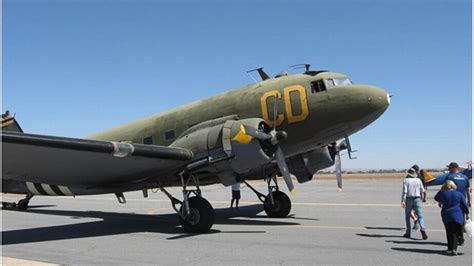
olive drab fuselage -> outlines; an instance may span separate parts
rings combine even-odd
[[[287,132],[289,138],[281,145],[287,157],[316,149],[327,145],[352,134],[363,128],[372,122],[384,112],[389,103],[389,96],[384,90],[368,85],[341,84],[326,88],[320,92],[314,87],[318,81],[331,80],[333,85],[337,79],[349,79],[345,75],[333,72],[321,72],[314,74],[292,74],[266,80],[240,88],[228,91],[224,93],[135,121],[91,136],[90,139],[133,142],[168,146],[178,139],[183,132],[201,123],[227,116],[238,115],[240,119],[253,118],[263,118],[272,128],[274,118],[278,130],[283,130]],[[276,120],[274,116],[275,100],[277,100],[277,115]]]

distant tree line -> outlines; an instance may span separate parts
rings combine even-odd
[[[408,170],[406,169],[373,169],[369,170],[343,170],[342,173],[345,174],[365,174],[370,173],[368,174],[387,173],[404,173]],[[320,174],[335,174],[335,170],[325,170],[317,172]],[[441,172],[445,169],[423,169],[431,173],[434,172]]]

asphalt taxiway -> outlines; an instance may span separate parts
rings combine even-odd
[[[113,195],[86,196],[80,197],[36,197],[31,200],[29,211],[2,210],[2,245],[3,257],[62,264],[213,264],[292,264],[409,265],[472,265],[472,240],[466,236],[466,244],[458,249],[461,255],[453,257],[445,255],[446,243],[444,228],[440,216],[440,210],[432,198],[438,188],[430,188],[424,210],[427,222],[428,240],[422,240],[419,231],[413,232],[411,239],[403,238],[404,226],[403,210],[400,205],[401,180],[344,180],[344,192],[337,192],[335,180],[316,180],[309,183],[296,185],[297,195],[292,198],[293,207],[289,218],[268,218],[263,211],[263,207],[249,188],[242,188],[241,207],[237,210],[229,209],[231,190],[220,185],[203,187],[203,194],[215,208],[216,220],[210,234],[186,235],[178,225],[176,214],[172,211],[169,201],[161,192],[150,194],[149,198],[143,198],[141,192],[126,193],[127,204],[119,204]],[[264,182],[257,182],[254,187],[263,192],[267,189]],[[3,201],[19,200],[17,196],[3,195]],[[180,195],[180,189],[169,189],[175,195]]]

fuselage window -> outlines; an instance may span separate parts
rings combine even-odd
[[[175,139],[175,131],[173,130],[168,130],[170,131],[166,131],[165,134],[165,140],[171,140]]]
[[[151,136],[149,137],[147,137],[143,139],[143,144],[147,144],[149,145],[153,144],[153,137]]]
[[[312,82],[311,85],[311,92],[313,93],[322,92],[320,91],[325,91],[326,89],[326,87],[322,81],[323,80],[317,80],[319,81]]]

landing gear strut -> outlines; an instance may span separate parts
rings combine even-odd
[[[180,173],[183,190],[182,189],[183,201],[178,200],[169,193],[159,184],[160,189],[171,201],[173,209],[178,213],[180,223],[185,231],[189,233],[205,233],[209,231],[214,222],[214,210],[210,203],[206,199],[201,196],[201,191],[199,187],[199,179],[192,174],[184,176],[185,175]],[[191,180],[196,189],[186,189],[187,188]],[[178,209],[177,205],[181,207]],[[190,195],[194,194],[194,196]]]
[[[291,201],[288,196],[284,193],[280,191],[277,183],[276,176],[274,176],[267,179],[268,195],[266,196],[259,192],[250,185],[245,181],[243,181],[257,196],[264,205],[264,209],[267,216],[277,218],[282,218],[287,217],[291,210]],[[274,186],[272,183],[273,180]]]
[[[27,194],[25,198],[18,201],[18,203],[2,202],[2,207],[5,208],[15,208],[21,211],[23,211],[27,210],[30,199],[35,195],[31,194]]]

